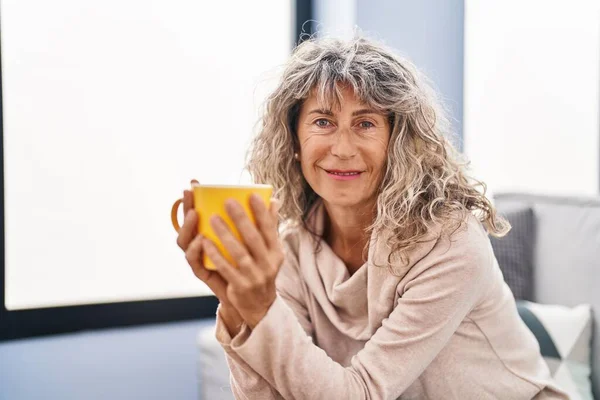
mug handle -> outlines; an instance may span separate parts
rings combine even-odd
[[[179,226],[177,214],[179,206],[183,201],[182,197],[181,199],[176,200],[173,205],[171,211],[171,221],[173,226],[177,233],[181,229],[180,224]]]

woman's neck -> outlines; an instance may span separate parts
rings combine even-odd
[[[333,206],[324,202],[328,218],[324,232],[324,239],[332,249],[337,256],[344,261],[351,275],[363,265],[366,260],[364,258],[364,249],[369,239],[366,230],[372,223],[375,216],[375,209],[374,205],[369,205],[357,208],[350,208],[337,206]]]

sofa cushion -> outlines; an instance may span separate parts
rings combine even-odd
[[[519,206],[530,206],[534,211],[536,232],[533,262],[534,268],[534,301],[540,303],[573,306],[584,303],[591,304],[596,327],[600,318],[600,197],[580,197],[546,196],[518,193],[496,193],[493,200],[500,211]],[[595,328],[592,343],[592,378],[594,394],[600,400],[600,329]]]
[[[501,238],[490,237],[491,244],[495,255],[506,282],[511,289],[516,299],[529,300],[533,300],[533,255],[534,237],[535,231],[533,210],[529,207],[525,206],[502,212],[502,216],[506,218],[512,226],[512,228],[507,235]]]
[[[214,323],[202,328],[198,335],[199,357],[199,391],[200,399],[211,400],[233,400],[234,398],[231,388],[229,379],[230,375],[225,353],[223,349],[216,339],[215,334],[215,325]]]
[[[541,352],[549,368],[553,378],[561,389],[567,392],[572,400],[593,400],[591,384],[591,348],[592,328],[591,307],[587,305],[580,305],[572,308],[558,305],[544,305],[520,300],[517,304],[519,313],[522,319],[534,335],[539,343]]]

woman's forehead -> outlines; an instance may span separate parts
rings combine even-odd
[[[302,107],[305,111],[320,110],[336,113],[340,112],[344,108],[350,108],[355,109],[359,108],[364,109],[370,109],[383,115],[387,115],[387,110],[383,110],[377,107],[370,102],[358,96],[352,91],[341,92],[339,97],[334,92],[321,96],[315,92],[310,93],[308,97],[302,102]]]
[[[311,89],[307,97],[302,103],[308,105],[321,109],[333,111],[339,111],[343,105],[348,105],[352,104],[370,107],[369,101],[360,97],[351,86],[338,84],[336,88],[328,87],[330,88],[315,87]]]

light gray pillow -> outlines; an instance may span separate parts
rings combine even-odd
[[[570,400],[593,400],[591,380],[591,345],[593,330],[591,306],[587,304],[581,304],[575,307],[568,307],[560,305],[548,305],[524,301],[519,301],[517,305],[518,311],[522,319],[538,341],[541,353],[548,366],[552,376],[559,388],[568,393]]]

